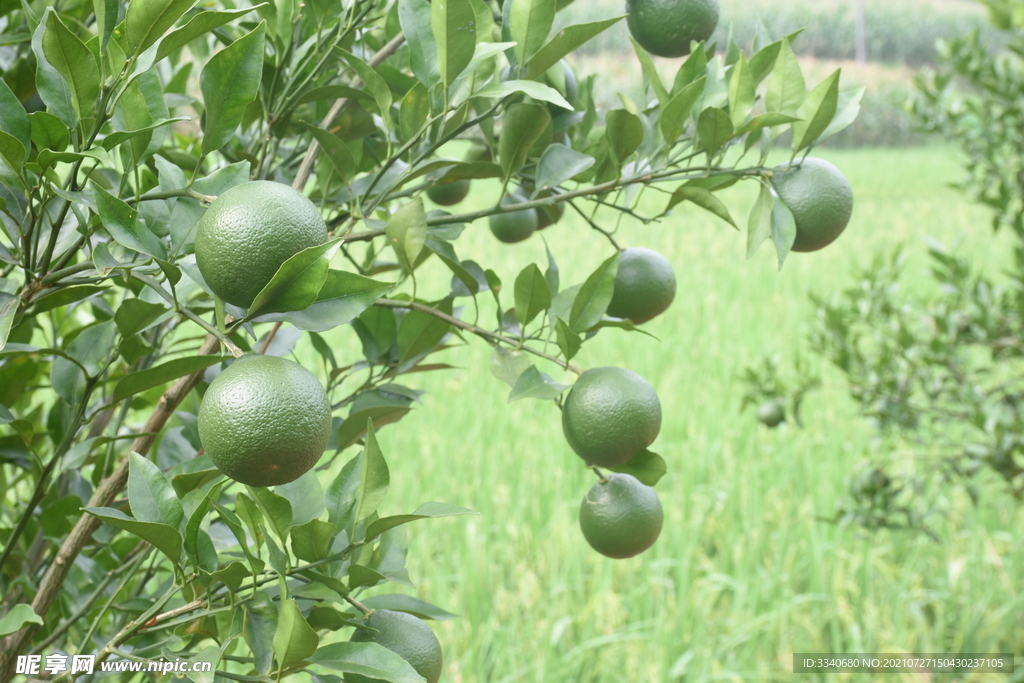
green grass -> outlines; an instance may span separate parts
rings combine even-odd
[[[833,513],[849,475],[871,452],[874,434],[846,397],[837,375],[824,368],[826,388],[812,395],[805,410],[806,429],[767,430],[739,408],[742,389],[737,373],[767,353],[806,354],[803,340],[810,311],[807,291],[828,292],[848,284],[852,268],[902,241],[911,246],[910,276],[921,273],[924,237],[963,241],[959,248],[995,264],[1005,251],[991,236],[986,213],[946,186],[960,172],[948,149],[926,148],[909,151],[865,150],[827,153],[848,176],[856,195],[853,221],[838,242],[818,254],[794,254],[780,274],[768,243],[749,261],[744,259],[745,235],[689,205],[656,225],[622,224],[615,236],[622,244],[657,248],[673,262],[679,283],[677,299],[668,312],[645,327],[662,341],[609,329],[587,344],[576,362],[583,367],[618,365],[637,371],[654,385],[662,400],[665,424],[654,446],[671,468],[657,488],[665,509],[665,528],[654,548],[637,558],[614,562],[591,551],[577,527],[578,503],[595,478],[564,443],[557,409],[549,402],[523,401],[506,405],[507,387],[488,373],[488,347],[480,341],[444,353],[458,371],[412,376],[408,383],[429,391],[422,407],[378,435],[393,472],[383,515],[409,511],[424,501],[439,500],[471,507],[482,514],[410,526],[412,593],[463,616],[435,626],[446,653],[445,680],[454,683],[552,682],[622,683],[729,680],[790,680],[792,652],[920,652],[1024,650],[1024,547],[1011,534],[1024,517],[999,487],[991,487],[976,510],[951,491],[948,517],[935,523],[943,542],[903,533],[868,533],[815,520]],[[560,262],[563,286],[578,283],[611,251],[607,242],[578,220],[568,220],[543,233]],[[520,245],[499,245],[480,220],[457,242],[460,257],[499,265],[509,303],[515,273],[532,259],[544,264],[544,244],[537,236]],[[733,188],[724,198],[742,225],[753,199],[749,189]],[[478,184],[466,205],[494,201],[494,187]],[[446,277],[420,283],[421,292],[443,295]],[[640,203],[645,211],[665,200],[652,196]],[[806,680],[861,680],[851,675],[820,679],[808,674]],[[616,221],[609,213],[601,221],[611,229]],[[1007,680],[994,674],[968,680]],[[924,680],[895,674],[886,680]],[[540,369],[562,378],[550,363]],[[357,348],[354,336],[338,342]],[[443,272],[433,262],[424,271]]]

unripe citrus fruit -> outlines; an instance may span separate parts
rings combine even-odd
[[[538,215],[538,222],[537,231],[542,230],[558,222],[564,214],[564,202],[557,203],[544,206],[536,210]]]
[[[491,231],[498,240],[507,243],[516,243],[527,239],[536,231],[538,223],[538,215],[535,209],[531,208],[522,210],[496,214],[489,217],[489,226]],[[501,203],[505,205],[522,203],[528,200],[524,196],[513,195],[503,199]]]
[[[430,627],[422,620],[411,614],[388,610],[374,610],[364,622],[372,630],[357,627],[350,640],[354,642],[374,642],[394,652],[410,663],[414,670],[429,683],[437,683],[441,675],[443,658],[440,644]],[[360,675],[348,673],[344,676],[347,683],[381,683],[380,679],[371,679]]]
[[[312,374],[299,364],[280,357],[248,354],[236,360],[213,380],[204,395],[198,415],[198,429],[202,446],[218,469],[236,481],[253,486],[271,486],[291,482],[315,466],[326,448],[331,432],[331,406],[324,388]]]
[[[658,252],[644,248],[628,248],[621,253],[612,299],[607,309],[607,314],[614,317],[627,318],[639,325],[657,316],[666,310],[673,301],[676,291],[676,281],[673,270],[667,259]]]
[[[608,480],[595,483],[587,493],[581,504],[579,521],[584,537],[597,552],[614,559],[623,559],[638,555],[652,546],[660,534],[663,524],[663,510],[659,499],[653,488],[645,485],[631,475],[618,473],[608,475]]]
[[[691,41],[702,41],[708,39],[714,32],[719,19],[719,0],[627,0],[627,23],[632,36],[644,49],[657,56],[675,58],[689,54]]]
[[[835,241],[845,229],[852,215],[853,199],[851,187],[839,169],[827,161],[817,158],[807,157],[799,166],[777,171],[772,178],[772,185],[778,197],[793,213],[796,227],[796,238],[791,250],[797,252],[811,252],[821,249]]]
[[[589,464],[608,467],[621,465],[642,452],[655,440],[660,430],[662,416],[660,402],[652,386],[636,373],[620,367],[602,367],[588,370],[582,373],[570,391],[563,405],[562,420],[564,434],[571,448]]]
[[[459,179],[459,180],[444,182],[439,182],[431,186],[427,191],[427,195],[433,202],[442,206],[450,206],[459,203],[465,199],[470,189],[470,180],[466,179]]]
[[[756,413],[757,419],[766,426],[774,428],[780,424],[785,420],[785,410],[781,400],[772,398],[764,402],[757,408]]]
[[[324,243],[327,238],[327,228],[316,206],[303,195],[285,184],[269,181],[251,181],[227,190],[214,201],[199,221],[195,244],[196,265],[212,291],[225,301],[246,309],[287,259],[304,249]]]

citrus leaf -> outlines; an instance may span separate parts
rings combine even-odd
[[[519,273],[516,279],[514,288],[516,316],[522,326],[527,325],[540,313],[551,306],[551,292],[545,277],[536,264],[531,263]]]
[[[796,235],[795,219],[791,211],[782,201],[774,201],[771,217],[771,235],[777,251],[779,262],[779,270],[781,271],[783,264],[795,241]]]
[[[754,79],[745,54],[740,53],[739,58],[733,68],[729,84],[729,113],[734,129],[742,126],[753,108],[756,96]]]
[[[525,65],[529,60],[543,45],[552,27],[557,9],[556,0],[515,0],[512,4],[509,14],[509,30],[512,41],[517,42],[514,51],[518,64]]]
[[[358,165],[345,142],[335,135],[316,126],[303,122],[303,124],[316,140],[323,150],[330,165],[338,174],[342,182],[347,183],[354,176],[358,169]]]
[[[152,462],[132,451],[129,455],[128,498],[133,516],[141,522],[163,523],[173,528],[178,527],[184,515],[181,503],[160,469]]]
[[[154,44],[179,19],[196,4],[197,0],[135,0],[128,4],[125,19],[125,35],[129,48],[136,57]]]
[[[366,540],[374,538],[388,530],[407,523],[421,519],[463,515],[475,515],[480,513],[475,511],[455,505],[445,503],[429,502],[421,505],[413,513],[380,518],[369,524],[366,533]]]
[[[572,110],[573,108],[558,91],[551,87],[535,81],[523,80],[509,80],[493,84],[475,93],[473,97],[502,98],[517,92],[523,93],[534,99],[549,102],[565,109]]]
[[[399,0],[398,5],[399,21],[410,50],[409,56],[411,69],[419,82],[428,89],[440,82],[440,75],[438,70],[437,45],[432,32],[431,23],[431,4],[426,0]]]
[[[576,295],[574,300],[569,318],[569,326],[572,331],[578,334],[584,332],[601,320],[612,298],[615,280],[618,270],[619,254],[617,253],[604,262],[590,275]]]
[[[534,79],[545,73],[561,59],[625,17],[626,15],[619,16],[590,23],[571,25],[559,30],[552,39],[539,49],[527,63],[526,79]]]
[[[386,230],[386,238],[394,250],[402,267],[411,272],[424,246],[427,232],[427,221],[422,199],[418,197],[403,205],[389,218]]]
[[[672,194],[664,213],[666,213],[678,204],[684,201],[689,201],[723,219],[738,230],[738,227],[724,203],[710,191],[699,186],[683,185]]]
[[[114,317],[115,322],[121,335],[125,339],[144,329],[161,316],[169,311],[165,306],[144,301],[141,299],[134,298],[125,300],[119,305]]]
[[[580,336],[571,330],[566,322],[560,318],[556,318],[556,339],[566,361],[570,361],[578,352],[582,343]]]
[[[458,259],[453,247],[448,241],[427,238],[424,245],[438,256],[453,273],[456,278],[464,285],[471,296],[477,294],[480,289],[480,284],[475,278]]]
[[[701,112],[697,125],[697,132],[701,149],[711,157],[717,154],[728,140],[733,136],[734,128],[729,116],[724,110],[716,107],[709,107]]]
[[[548,374],[539,371],[532,363],[518,378],[509,395],[507,401],[509,403],[525,398],[532,398],[542,400],[553,400],[563,393],[570,386],[555,382]]]
[[[250,319],[257,313],[263,314],[296,311],[305,309],[315,301],[328,276],[329,262],[340,245],[341,238],[337,238],[320,245],[307,248],[293,255],[280,266],[274,276],[254,299],[247,314]]]
[[[313,664],[335,671],[360,675],[376,680],[386,681],[390,683],[424,683],[425,679],[419,675],[407,661],[394,652],[374,642],[334,642],[321,647],[307,659]]]
[[[648,52],[631,36],[630,37],[634,50],[634,52],[641,66],[646,82],[649,83],[657,99],[660,106],[663,107],[669,102],[670,96],[662,81],[655,65]]]
[[[313,562],[327,557],[330,553],[333,540],[337,536],[338,528],[332,523],[322,521],[318,519],[313,519],[303,524],[292,528],[291,535],[292,551],[298,559]]]
[[[767,186],[762,183],[758,197],[751,211],[748,222],[747,255],[748,260],[753,255],[764,241],[770,237],[771,233],[772,210],[774,202],[771,192]]]
[[[180,562],[182,550],[182,538],[177,529],[162,523],[142,522],[126,515],[117,509],[102,507],[86,507],[84,511],[110,524],[147,541],[162,552],[175,563]]]
[[[42,49],[48,62],[59,74],[69,88],[74,109],[80,119],[86,119],[92,117],[95,111],[100,89],[100,73],[96,57],[76,35],[68,29],[53,8],[48,8],[45,24],[46,28],[42,36]]]
[[[357,564],[351,564],[348,570],[348,584],[350,589],[354,589],[373,586],[384,581],[389,580],[387,576],[375,570],[365,566]]]
[[[168,258],[165,243],[138,221],[138,212],[122,200],[111,194],[97,184],[92,183],[93,194],[100,219],[103,226],[115,241],[131,250],[162,259]]]
[[[793,152],[796,153],[812,145],[828,127],[836,114],[838,103],[840,70],[837,69],[810,92],[797,113],[803,120],[793,123]]]
[[[106,287],[90,285],[80,285],[61,288],[37,299],[32,302],[34,315],[58,308],[62,308],[71,304],[85,299],[99,293],[106,291]]]
[[[31,140],[39,150],[50,150],[58,152],[64,151],[70,143],[70,131],[65,123],[60,118],[46,111],[37,111],[28,115],[31,126]]]
[[[287,540],[292,526],[293,514],[290,501],[264,487],[254,487],[246,485],[246,488],[263,517],[267,522],[277,537],[284,544]]]
[[[659,124],[664,140],[670,144],[674,143],[682,133],[694,105],[704,92],[708,77],[703,76],[683,87],[665,106],[659,116]]]
[[[361,600],[363,605],[372,609],[384,609],[409,613],[421,619],[429,619],[441,621],[450,620],[458,617],[458,616],[417,598],[401,594],[387,594],[372,596]]]
[[[21,300],[19,295],[9,296],[0,306],[0,351],[6,347],[9,334]]]
[[[366,518],[375,512],[387,493],[390,481],[389,469],[376,438],[372,420],[367,420],[366,445],[359,457],[359,484],[356,497],[355,513],[353,517],[353,525]]]
[[[304,619],[294,599],[289,599],[282,602],[273,641],[273,650],[279,666],[283,669],[288,668],[306,659],[315,653],[319,644],[319,637]]]
[[[2,637],[18,631],[26,624],[34,624],[41,625],[44,623],[41,617],[37,615],[30,605],[23,603],[17,603],[0,619],[0,637]]]
[[[36,59],[36,88],[41,99],[49,112],[55,115],[70,129],[76,128],[79,122],[75,101],[75,96],[70,85],[61,74],[47,59],[43,45],[43,38],[47,28],[47,21],[40,21],[33,33],[32,42],[32,50]]]
[[[218,566],[217,557],[215,549],[208,555],[212,542],[208,534],[201,529],[201,524],[212,506],[214,499],[219,496],[223,482],[214,486],[193,511],[189,517],[185,527],[184,544],[185,552],[196,566],[206,568],[211,572],[215,572]]]
[[[606,113],[606,132],[610,145],[610,150],[616,160],[621,162],[631,155],[640,147],[644,137],[644,128],[639,116],[625,109],[617,109]]]
[[[324,492],[315,471],[310,470],[291,482],[275,486],[275,493],[287,499],[291,503],[293,516],[292,521],[293,525],[301,525],[319,517],[324,510]]]
[[[253,599],[242,603],[243,615],[243,622],[242,635],[253,656],[253,664],[258,674],[265,675],[270,669],[274,653],[273,648],[273,642],[279,617],[277,607],[265,592],[259,591]]]
[[[25,152],[21,157],[16,160],[19,167],[25,160],[31,141],[31,126],[28,115],[24,107],[6,82],[0,80],[0,130],[10,135],[20,142]]]
[[[648,450],[645,450],[622,465],[606,468],[613,472],[629,474],[647,486],[654,486],[667,473],[667,464],[661,456]]]
[[[860,111],[860,103],[866,91],[865,87],[861,86],[847,91],[841,91],[838,96],[837,111],[831,122],[818,138],[819,142],[842,131],[855,121]]]
[[[532,103],[516,103],[507,108],[504,116],[502,129],[499,140],[498,153],[500,164],[506,180],[523,167],[530,148],[550,122],[550,115],[546,107]]]
[[[326,278],[314,302],[304,310],[290,312],[280,315],[281,319],[286,320],[299,329],[314,332],[326,331],[350,322],[390,290],[395,285],[364,277],[350,272],[330,269]],[[279,316],[271,315],[264,319],[273,320]]]
[[[192,374],[218,363],[231,359],[231,355],[202,355],[204,356],[178,358],[146,369],[129,374],[120,379],[115,387],[111,401],[115,403],[151,388],[163,385],[180,377]]]
[[[400,364],[417,357],[424,352],[435,347],[450,330],[450,324],[446,321],[431,314],[415,310],[410,310],[403,319],[398,329],[397,340],[399,359]],[[448,298],[438,304],[436,308],[449,315],[452,311],[452,300]]]
[[[789,115],[776,112],[769,112],[757,116],[753,118],[741,127],[735,131],[735,136],[738,137],[752,131],[757,131],[775,126],[800,121],[799,117]]]
[[[544,151],[537,165],[535,184],[536,189],[533,195],[535,199],[538,192],[556,187],[585,171],[594,165],[595,161],[593,157],[574,150],[566,145],[556,143],[548,146]]]
[[[220,148],[230,140],[241,122],[245,109],[257,96],[263,69],[266,22],[262,21],[256,28],[210,58],[200,75],[200,83],[205,111],[203,126],[202,153],[205,155]]]
[[[233,20],[257,9],[267,7],[270,3],[265,3],[240,9],[223,11],[206,10],[198,12],[183,26],[164,36],[157,49],[156,61],[159,61],[185,46],[193,40]]]
[[[797,115],[798,109],[806,97],[806,85],[798,62],[792,50],[788,39],[783,37],[765,97],[765,103],[769,112],[777,112],[786,114]]]
[[[451,85],[472,60],[476,46],[476,15],[469,0],[435,0],[431,6],[431,29],[436,43],[438,68],[443,84]],[[390,89],[385,87],[390,94]]]
[[[138,129],[127,131],[116,131],[106,136],[99,144],[106,150],[109,151],[118,145],[131,139],[157,129],[178,122],[191,120],[187,117],[178,117],[169,119],[161,119],[152,124]]]
[[[499,346],[495,346],[492,352],[489,365],[491,373],[498,379],[513,387],[522,373],[532,365],[527,353],[519,350],[514,350]]]

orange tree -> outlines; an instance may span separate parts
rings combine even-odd
[[[0,681],[37,670],[39,654],[96,654],[96,660],[163,657],[206,661],[230,680],[264,680],[313,671],[326,680],[434,681],[442,666],[422,619],[451,617],[438,607],[387,590],[392,583],[408,584],[404,523],[471,512],[452,504],[427,503],[406,515],[378,516],[391,475],[373,430],[398,421],[415,401],[414,373],[445,369],[432,354],[475,338],[494,347],[492,367],[516,397],[548,401],[559,408],[572,391],[541,368],[584,372],[571,363],[584,342],[611,327],[629,331],[667,306],[675,292],[670,266],[654,285],[618,278],[620,247],[593,217],[600,206],[631,214],[642,196],[666,213],[689,201],[736,225],[716,193],[744,179],[761,187],[748,224],[748,251],[771,238],[783,262],[802,227],[773,191],[766,156],[782,135],[797,167],[812,145],[855,119],[860,94],[840,89],[838,72],[809,88],[791,50],[792,37],[758,39],[750,51],[704,44],[705,30],[670,51],[688,55],[667,83],[638,44],[646,97],[603,112],[594,107],[594,76],[579,79],[563,58],[624,17],[553,29],[561,2],[542,0],[279,1],[248,6],[177,0],[0,3],[4,43],[0,95],[0,518]],[[579,395],[580,421],[605,426],[626,452],[567,427],[598,479],[589,499],[621,507],[642,500],[648,538],[625,550],[595,522],[586,527],[588,541],[613,556],[640,552],[656,539],[662,513],[653,487],[666,462],[648,449],[660,426],[660,406],[649,382],[625,370],[594,372],[590,396]],[[579,239],[608,240],[608,258],[580,284],[562,286],[556,257],[513,274],[476,262],[458,240],[478,219],[505,216],[517,241],[540,229],[580,229]],[[452,206],[486,178],[502,189],[498,200],[451,213],[425,210],[423,194]],[[451,276],[451,292],[438,301],[417,297],[416,276],[428,268]],[[659,310],[630,312],[628,290],[608,316],[613,296],[635,286],[656,287]],[[349,324],[362,342],[361,351],[333,347],[324,332]],[[319,361],[310,369],[285,359],[299,340]],[[639,435],[603,412],[608,408],[644,418]],[[621,376],[623,396],[599,378]],[[599,451],[604,469],[586,458]]]

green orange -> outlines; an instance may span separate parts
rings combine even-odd
[[[599,481],[592,486],[581,503],[579,521],[584,537],[597,552],[614,559],[624,559],[640,554],[652,546],[660,534],[663,524],[663,510],[659,499],[653,488],[645,485],[631,475],[614,472],[608,476],[606,481]]]
[[[570,446],[583,460],[593,465],[613,467],[623,464],[645,450],[656,438],[660,430],[662,415],[660,401],[652,386],[639,375],[627,369],[616,367],[602,367],[588,370],[581,374],[565,399],[562,410],[563,431]]]
[[[666,258],[656,251],[644,248],[627,248],[621,254],[612,299],[607,309],[607,314],[614,317],[627,318],[636,324],[641,324],[661,314],[672,304],[676,291],[676,281],[672,267]]]
[[[199,220],[195,243],[196,263],[204,279],[214,293],[225,301],[239,307],[248,308],[259,293],[286,260],[300,251],[324,243],[327,238],[327,228],[316,206],[305,196],[285,184],[269,181],[252,181],[234,187],[221,194],[210,206]]]
[[[272,486],[291,482],[315,466],[326,448],[332,428],[331,406],[324,388],[313,375],[299,364],[281,357],[246,354],[232,363],[213,380],[203,397],[198,416],[198,427],[201,443],[212,461],[228,477],[252,486]]]
[[[811,252],[821,249],[835,241],[846,228],[852,215],[853,205],[852,189],[839,169],[823,159],[807,157],[798,166],[786,167],[780,166],[772,178],[772,186],[779,199],[791,210],[795,220],[796,237],[791,251],[800,252]]]
[[[427,196],[435,203],[442,206],[450,206],[459,203],[465,199],[469,192],[471,184],[470,180],[466,179],[461,179],[457,180],[444,182],[439,181],[427,189]]]
[[[785,421],[785,408],[782,402],[776,398],[767,400],[757,407],[756,413],[757,419],[762,423],[769,427],[773,428]]]
[[[538,215],[535,209],[531,208],[516,211],[494,214],[489,217],[489,226],[491,231],[498,240],[507,243],[515,243],[527,240],[538,228]],[[526,197],[519,195],[505,196],[501,205],[519,204],[527,201]]]
[[[363,621],[368,628],[357,628],[350,639],[353,642],[374,642],[396,653],[408,662],[419,675],[426,679],[426,683],[437,683],[442,672],[443,656],[440,644],[430,627],[422,620],[413,615],[402,612],[387,610],[375,610]],[[372,679],[361,675],[349,673],[344,676],[347,683],[381,683],[380,679]]]
[[[689,55],[691,41],[705,41],[715,32],[719,18],[719,0],[627,0],[626,9],[628,14],[627,23],[632,36],[644,49],[657,56],[674,58]]]

